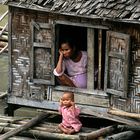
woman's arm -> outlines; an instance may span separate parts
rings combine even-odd
[[[57,73],[61,73],[63,70],[62,64],[63,62],[63,52],[62,54],[61,50],[59,50],[60,55],[59,56],[58,62],[56,68],[55,68]]]
[[[54,75],[59,76],[61,76],[62,75],[64,71],[63,60],[63,54],[61,50],[59,50],[59,55],[60,53],[57,65],[55,69],[54,70]]]

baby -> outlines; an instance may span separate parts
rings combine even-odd
[[[62,123],[60,123],[58,127],[63,133],[68,134],[72,134],[80,131],[80,130],[82,126],[82,124],[79,119],[80,110],[79,108],[75,106],[74,99],[74,94],[71,92],[64,92],[64,93],[61,99],[60,98],[60,103],[59,112],[61,113],[62,117]]]

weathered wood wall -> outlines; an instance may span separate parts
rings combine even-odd
[[[133,112],[140,113],[140,66],[139,68],[140,64],[140,29],[139,25],[123,23],[118,23],[120,22],[111,24],[111,29],[113,29],[115,31],[125,33],[129,35],[130,35],[131,39],[130,49],[129,60],[129,71],[128,86],[128,90],[127,99],[118,97],[117,96],[113,96],[112,98],[112,102],[114,106],[115,107],[129,112]]]
[[[56,91],[44,84],[33,83],[32,78],[33,73],[32,69],[32,48],[31,39],[32,41],[31,34],[31,23],[33,19],[35,22],[46,23],[50,23],[55,20],[70,21],[74,23],[86,23],[94,25],[103,25],[108,26],[110,30],[123,33],[129,34],[131,37],[130,60],[131,66],[129,69],[129,89],[128,98],[120,98],[116,96],[112,96],[111,102],[115,107],[126,111],[139,113],[140,111],[140,68],[140,29],[138,25],[134,25],[125,23],[117,23],[98,20],[87,19],[78,17],[62,16],[53,14],[27,10],[15,8],[10,9],[11,15],[12,28],[11,32],[12,34],[11,47],[11,53],[10,51],[11,59],[11,76],[10,74],[11,79],[10,84],[11,84],[10,91],[12,96],[19,97],[23,99],[35,100],[36,101],[51,100],[58,101],[59,96],[59,92]],[[76,101],[83,104],[99,105],[104,106],[104,102],[108,107],[108,101],[100,99],[95,101],[89,96],[89,98],[85,97],[80,94],[76,98],[80,100]],[[45,54],[38,48],[35,54],[39,60],[43,61],[42,66],[46,60]],[[51,70],[51,64],[44,68]],[[44,71],[37,70],[35,71],[39,71],[39,76]],[[44,35],[48,36],[47,35],[44,31]],[[41,67],[39,65],[38,69]],[[87,98],[87,100],[84,99]]]

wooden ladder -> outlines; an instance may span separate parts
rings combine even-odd
[[[8,25],[8,22],[7,22],[4,27],[0,27],[0,54],[1,54],[8,49],[8,32],[6,32],[6,29]],[[8,12],[8,9],[0,18],[0,22],[7,16]]]

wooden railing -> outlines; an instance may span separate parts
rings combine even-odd
[[[0,27],[0,54],[4,52],[7,52],[8,50],[8,30],[7,29],[8,23],[7,23],[3,26],[5,27]],[[0,22],[7,16],[8,12],[7,10],[0,18]]]

